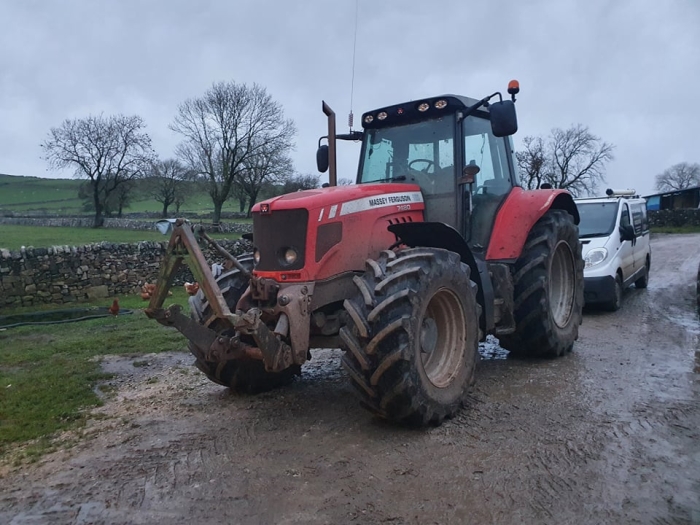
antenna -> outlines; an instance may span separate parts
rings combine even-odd
[[[354,88],[355,66],[356,49],[357,33],[358,17],[359,5],[359,0],[356,0],[354,36],[353,48],[352,69],[351,89],[350,100],[350,112],[348,118],[348,124],[351,132],[353,127],[353,102]]]

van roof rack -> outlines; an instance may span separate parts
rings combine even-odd
[[[579,201],[592,200],[611,199],[627,198],[634,199],[641,198],[634,189],[614,189],[608,188],[606,191],[604,196],[584,197],[577,198],[574,200]]]
[[[606,191],[606,195],[611,198],[615,197],[638,198],[639,196],[634,189],[615,189],[608,188]]]

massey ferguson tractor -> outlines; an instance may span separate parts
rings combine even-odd
[[[492,333],[513,356],[557,358],[572,350],[583,315],[583,263],[578,233],[579,215],[571,194],[559,189],[524,190],[519,183],[510,136],[518,130],[514,101],[520,87],[513,80],[507,89],[512,98],[504,100],[499,92],[480,100],[446,94],[382,108],[362,114],[362,131],[335,134],[335,113],[323,102],[330,129],[316,156],[320,172],[330,169],[328,186],[284,195],[255,204],[253,211],[252,253],[236,258],[187,221],[177,220],[146,315],[185,334],[198,367],[213,381],[239,392],[258,393],[288,383],[311,357],[310,348],[343,348],[342,363],[364,407],[386,419],[417,425],[438,424],[460,409],[474,378],[479,342]],[[162,308],[175,271],[182,262],[188,264],[201,288],[190,300],[190,313],[182,313],[180,305]],[[336,143],[337,139],[362,141],[356,185],[336,186]],[[226,259],[226,270],[215,279],[198,244],[207,241]]]

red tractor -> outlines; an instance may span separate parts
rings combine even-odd
[[[323,103],[329,122],[328,143],[320,146],[317,156],[320,172],[330,168],[328,187],[287,194],[256,204],[253,210],[253,252],[237,259],[200,232],[228,261],[228,270],[215,279],[198,246],[197,231],[184,221],[177,222],[147,314],[165,325],[174,326],[186,336],[198,367],[212,380],[236,391],[259,392],[284,384],[300,373],[301,365],[311,357],[310,348],[343,348],[342,362],[365,408],[387,419],[420,425],[437,424],[460,408],[474,379],[479,341],[492,333],[512,355],[555,358],[570,351],[578,335],[583,303],[583,264],[577,226],[580,217],[571,195],[564,190],[523,190],[519,184],[510,136],[518,130],[514,105],[518,82],[510,82],[511,100],[503,100],[499,92],[480,100],[450,95],[423,99],[366,112],[362,117],[363,130],[336,136],[334,113]],[[200,291],[190,299],[190,315],[181,314],[179,305],[161,309],[175,269],[185,260],[200,284]],[[356,185],[336,186],[335,139],[362,140]]]

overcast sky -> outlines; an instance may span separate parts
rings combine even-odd
[[[700,162],[700,0],[611,0],[471,1],[359,0],[353,109],[357,129],[362,111],[449,92],[479,98],[498,90],[505,91],[509,79],[517,78],[522,86],[517,105],[520,130],[515,137],[516,149],[524,136],[547,134],[551,128],[581,123],[614,146],[616,159],[607,167],[607,186],[636,188],[641,194],[654,192],[654,176],[676,162]],[[39,146],[51,127],[65,120],[95,114],[137,114],[144,118],[156,151],[162,159],[172,156],[179,137],[168,129],[181,101],[202,95],[215,81],[231,81],[263,84],[298,126],[294,156],[297,171],[315,173],[317,138],[327,132],[320,101],[325,99],[338,114],[338,131],[345,131],[350,104],[356,0],[254,0],[141,0],[0,0],[0,173],[46,177],[71,176],[71,172],[49,172]],[[339,161],[339,177],[355,178],[358,148],[354,143],[342,143]]]

